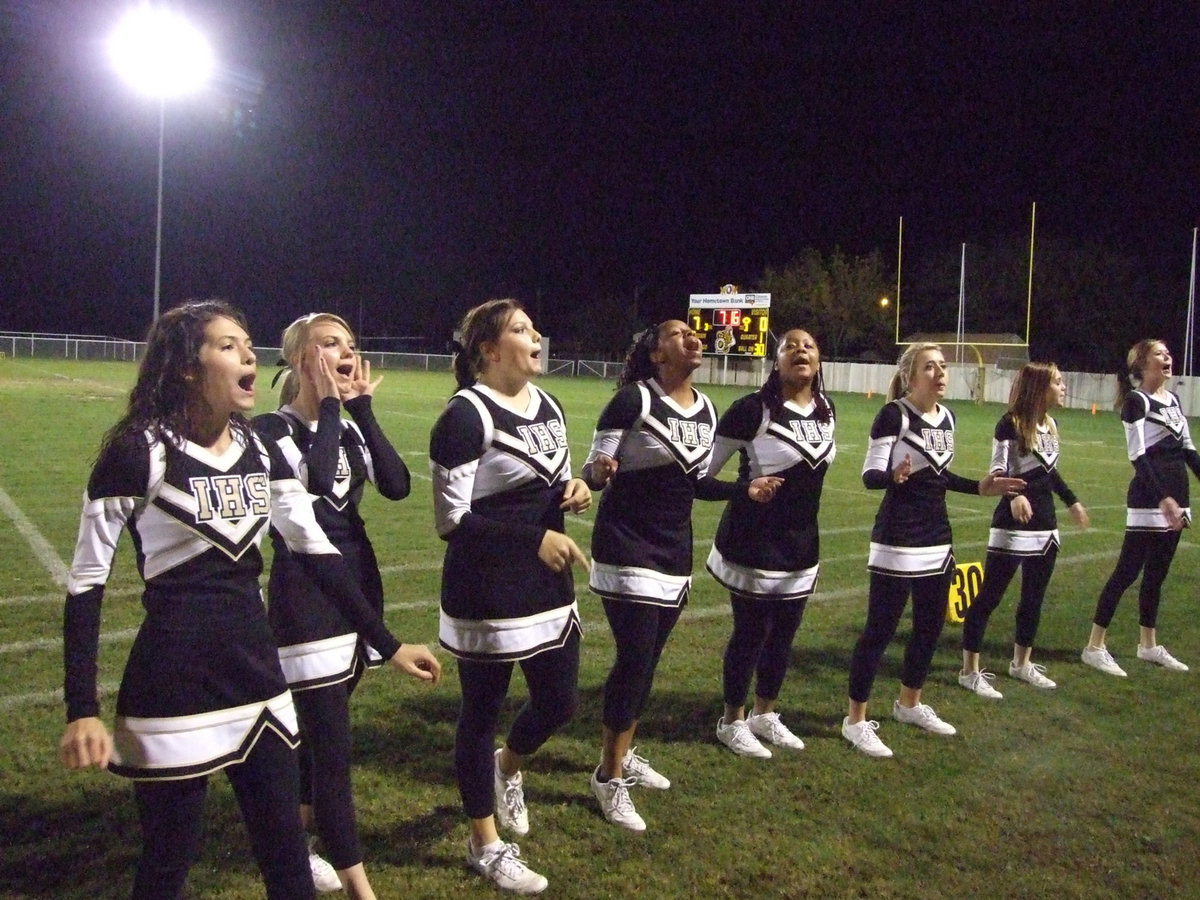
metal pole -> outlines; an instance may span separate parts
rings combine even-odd
[[[153,322],[157,322],[160,312],[161,260],[163,205],[164,136],[165,99],[160,98],[160,103],[158,155],[157,196],[155,252],[153,306]]]

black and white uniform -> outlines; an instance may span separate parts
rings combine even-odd
[[[297,809],[299,801],[296,764],[297,719],[264,609],[258,582],[262,567],[259,542],[273,519],[293,551],[308,561],[310,575],[328,589],[353,598],[357,589],[341,558],[315,521],[310,498],[282,461],[242,426],[234,425],[231,445],[219,455],[169,434],[131,433],[112,442],[97,460],[86,491],[64,614],[65,696],[69,721],[99,715],[96,682],[101,603],[121,531],[129,527],[145,587],[142,600],[147,615],[132,646],[118,693],[111,770],[134,779],[144,840],[133,896],[175,896],[197,847],[206,775],[225,768],[233,784],[271,897],[308,897],[313,891]],[[396,643],[384,628],[368,632],[376,647]]]
[[[590,465],[600,453],[619,461],[618,470],[604,488],[593,529],[590,589],[601,597],[617,649],[616,659],[605,685],[603,724],[616,733],[627,731],[638,718],[648,698],[658,660],[689,596],[693,565],[692,504],[694,499],[728,499],[746,486],[720,482],[708,475],[718,417],[708,397],[693,389],[693,402],[686,409],[666,395],[656,380],[649,379],[620,387],[599,418],[588,459]]]
[[[253,426],[264,442],[275,444],[296,479],[311,493],[317,521],[329,539],[340,550],[376,616],[383,616],[383,588],[376,557],[358,508],[367,482],[374,483],[383,496],[394,501],[405,498],[411,489],[408,469],[382,432],[374,416],[370,396],[363,395],[344,404],[354,421],[342,418],[340,400],[326,397],[320,404],[318,423],[308,423],[290,406],[255,418]],[[294,692],[346,681],[365,668],[383,665],[381,655],[361,638],[335,604],[326,598],[288,549],[287,541],[277,528],[271,529],[274,557],[268,587],[268,618],[280,647],[279,654],[285,676]]]
[[[942,626],[954,564],[951,529],[945,499],[946,490],[978,495],[978,483],[957,475],[949,470],[954,454],[954,415],[941,403],[926,416],[905,398],[886,403],[873,422],[862,477],[867,488],[886,490],[872,530],[868,567],[870,582],[867,622],[851,659],[850,696],[853,701],[867,702],[879,661],[895,631],[910,593],[913,599],[913,631],[904,656],[901,680],[906,687],[922,688]],[[897,485],[891,473],[908,456],[912,462],[908,479]]]
[[[66,671],[65,691],[69,720],[97,715],[96,656],[100,606],[120,533],[127,525],[134,540],[139,571],[146,582],[142,600],[147,614],[129,655],[118,696],[112,771],[137,779],[173,779],[210,773],[242,759],[266,728],[295,744],[296,718],[267,620],[258,583],[263,561],[258,547],[270,521],[280,531],[292,551],[307,559],[309,574],[353,597],[353,585],[337,551],[317,524],[309,495],[278,458],[261,445],[248,446],[240,429],[231,445],[219,456],[185,440],[181,445],[146,434],[128,436],[110,445],[98,461],[89,480],[69,583],[65,613]],[[386,646],[399,647],[384,628],[370,634]]]
[[[493,743],[514,664],[520,663],[530,694],[508,733],[505,744],[516,754],[530,755],[571,718],[578,703],[577,686],[581,629],[571,570],[553,572],[537,555],[546,531],[564,532],[563,494],[571,475],[565,418],[556,399],[530,383],[528,405],[522,413],[507,407],[486,385],[476,384],[456,392],[435,424],[429,441],[436,530],[447,544],[443,567],[439,643],[458,658],[462,701],[455,742],[455,765],[464,811],[470,818],[483,818],[494,812]]]
[[[739,455],[739,480],[748,481],[768,474],[785,479],[773,500],[765,504],[752,501],[747,494],[738,494],[726,505],[707,563],[707,569],[730,593],[734,625],[723,659],[723,698],[728,707],[742,707],[746,703],[751,677],[757,675],[756,696],[769,700],[777,699],[786,673],[792,642],[802,619],[805,602],[815,589],[819,572],[818,512],[825,474],[836,456],[834,407],[826,397],[830,421],[819,421],[815,400],[802,408],[785,400],[780,421],[775,421],[759,392],[740,398],[720,417],[710,470],[715,476],[735,452]]]
[[[436,529],[447,545],[443,568],[439,641],[458,658],[497,661],[519,660],[562,645],[580,625],[570,570],[555,573],[537,555],[545,531],[564,531],[563,492],[570,475],[570,456],[563,413],[554,397],[530,384],[530,406],[523,415],[497,402],[489,388],[478,383],[456,393],[433,428],[430,450]]]
[[[655,379],[622,386],[600,415],[587,463],[602,454],[619,461],[618,471],[605,488],[597,512],[591,547],[593,557],[590,590],[607,599],[679,607],[686,603],[693,567],[692,503],[694,499],[729,499],[732,487],[707,477],[715,437],[717,417],[710,399],[695,389],[692,406],[684,409],[663,392]]]
[[[1031,506],[1032,515],[1028,523],[1020,523],[1013,517],[1010,497],[1001,497],[993,514],[982,589],[966,612],[963,633],[963,648],[969,652],[979,653],[989,616],[999,604],[1018,567],[1022,570],[1021,596],[1016,615],[1016,644],[1025,647],[1032,646],[1046,589],[1053,571],[1060,543],[1054,499],[1056,493],[1069,508],[1078,500],[1057,471],[1060,447],[1056,424],[1051,418],[1036,427],[1034,444],[1024,453],[1020,453],[1020,437],[1014,417],[1007,412],[996,424],[990,470],[994,474],[1025,479],[1026,487],[1022,493]]]
[[[316,827],[328,858],[336,870],[347,869],[362,862],[352,798],[349,697],[363,669],[383,665],[384,659],[364,640],[334,602],[327,598],[289,549],[279,529],[271,527],[274,555],[268,587],[268,618],[279,645],[280,665],[293,692],[304,740],[300,749],[301,802],[314,806]],[[402,500],[410,491],[409,470],[383,433],[374,417],[370,395],[361,395],[344,403],[354,422],[341,417],[342,402],[331,396],[320,401],[318,422],[308,422],[291,406],[255,418],[253,425],[261,439],[276,446],[295,477],[310,492],[317,521],[352,571],[374,615],[383,618],[383,587],[376,557],[358,509],[367,482],[374,483],[387,499]]]
[[[819,571],[818,511],[825,474],[835,458],[834,419],[824,423],[817,419],[815,401],[803,409],[785,401],[782,421],[773,421],[758,392],[737,400],[720,418],[710,470],[716,476],[734,453],[739,453],[739,481],[749,481],[768,474],[785,479],[771,503],[758,503],[742,492],[731,499],[724,512],[706,565],[710,573],[731,593],[747,598],[792,599],[809,597],[815,589]]]
[[[1159,508],[1159,502],[1168,497],[1174,498],[1181,510],[1186,527],[1191,521],[1188,467],[1200,478],[1200,456],[1192,442],[1188,425],[1176,394],[1167,390],[1162,398],[1139,390],[1132,390],[1126,398],[1121,414],[1126,436],[1128,456],[1135,469],[1127,493],[1126,530],[1117,566],[1101,593],[1094,619],[1095,624],[1108,628],[1122,594],[1142,572],[1142,579],[1139,591],[1139,625],[1155,628],[1162,586],[1178,546],[1180,532],[1171,531],[1166,517]]]

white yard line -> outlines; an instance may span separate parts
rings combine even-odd
[[[29,545],[37,559],[47,571],[55,584],[65,588],[68,580],[68,568],[51,545],[6,492],[0,487],[0,507]]]

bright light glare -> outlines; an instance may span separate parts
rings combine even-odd
[[[159,98],[168,98],[196,90],[208,79],[213,67],[213,56],[211,48],[204,36],[181,16],[166,9],[141,6],[127,14],[114,32],[109,43],[110,54],[119,72],[137,91]]]

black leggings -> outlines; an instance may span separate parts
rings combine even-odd
[[[301,802],[312,805],[316,830],[321,839],[324,852],[335,869],[346,869],[363,862],[357,831],[351,784],[351,739],[349,701],[350,693],[357,679],[294,693],[293,697],[300,723],[302,743],[299,749],[301,781]]]
[[[920,577],[905,577],[870,573],[867,622],[853,652],[850,668],[849,693],[851,701],[867,703],[880,660],[896,630],[910,593],[912,597],[913,630],[905,650],[901,672],[901,685],[916,690],[922,688],[928,674],[934,651],[944,623],[953,568],[949,567],[945,573]]]
[[[723,702],[730,707],[745,707],[752,675],[757,674],[755,696],[772,701],[778,698],[786,673],[793,639],[801,622],[807,598],[795,599],[745,598],[730,594],[733,617],[733,630],[724,654],[723,681]]]
[[[294,751],[273,731],[265,730],[244,762],[227,766],[224,771],[230,781],[249,834],[252,851],[262,873],[269,900],[303,900],[315,897],[303,829],[300,821],[297,765]],[[198,858],[203,844],[203,811],[208,775],[173,781],[135,781],[134,790],[144,847],[137,867],[132,896],[136,900],[174,900],[181,897],[189,866]]]
[[[524,756],[535,753],[556,730],[571,720],[578,706],[579,630],[573,629],[564,646],[543,652],[518,662],[488,662],[459,659],[458,666],[462,699],[455,740],[455,768],[464,811],[470,819],[484,818],[494,813],[494,789],[493,784],[495,737],[502,706],[507,694],[514,666],[520,664],[530,694],[510,727],[505,743],[512,752]]]
[[[1096,625],[1106,629],[1110,625],[1121,596],[1141,572],[1142,579],[1139,591],[1139,623],[1142,627],[1155,628],[1161,597],[1161,589],[1169,570],[1181,537],[1181,532],[1175,531],[1162,532],[1132,531],[1126,530],[1115,569],[1102,590],[1093,620]]]
[[[1047,588],[1055,567],[1058,547],[1052,544],[1044,555],[1020,556],[989,550],[986,557],[983,584],[979,594],[968,608],[964,619],[963,636],[963,650],[973,653],[980,652],[989,617],[998,606],[1019,566],[1022,574],[1021,594],[1016,613],[1015,643],[1023,647],[1032,647],[1039,624],[1041,610]]]
[[[631,601],[604,599],[603,604],[616,647],[616,658],[605,683],[602,720],[604,726],[616,733],[627,731],[640,717],[649,696],[656,668],[667,640],[682,612],[687,597],[680,605],[670,607]]]

